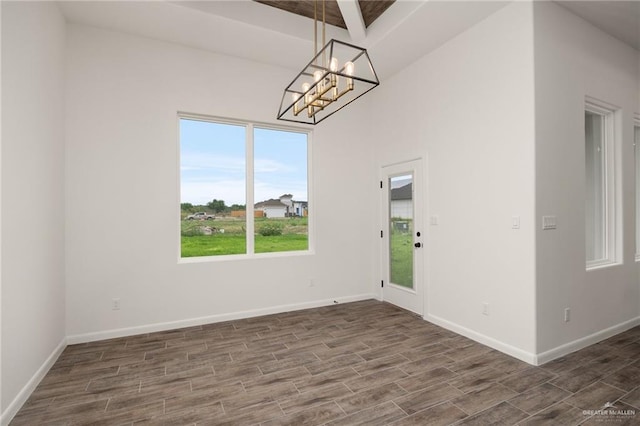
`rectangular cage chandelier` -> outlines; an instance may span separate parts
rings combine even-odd
[[[317,53],[317,11],[314,18],[314,57],[286,88],[283,94],[277,119],[288,121],[316,125],[374,88],[380,84],[366,49],[333,39],[329,42]],[[325,32],[324,1],[323,1],[323,21],[322,36],[324,45]]]

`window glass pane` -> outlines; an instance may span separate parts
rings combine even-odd
[[[308,250],[308,196],[307,173],[307,134],[289,131],[255,128],[254,133],[254,185],[255,253]]]
[[[593,112],[585,111],[585,146],[586,192],[585,196],[586,202],[586,234],[586,261],[592,261],[605,259],[607,255],[606,250],[606,179],[605,136],[605,116]]]
[[[181,257],[187,257],[238,254],[246,254],[246,216],[245,212],[246,182],[246,128],[242,126],[187,119],[181,118],[180,123],[180,163],[181,185]]]
[[[635,160],[635,172],[636,204],[636,258],[640,253],[640,123],[634,127],[634,138]]]
[[[390,279],[391,283],[413,289],[413,214],[414,210],[413,195],[413,174],[391,177],[388,183],[389,192],[389,214],[390,220],[389,227]]]

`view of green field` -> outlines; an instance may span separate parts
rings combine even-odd
[[[408,288],[413,288],[413,240],[411,231],[404,231],[398,230],[395,226],[391,226],[390,251],[390,282]],[[408,219],[402,219],[404,222]]]
[[[226,123],[206,118],[180,117],[180,165],[181,257],[200,257],[309,250],[308,226],[308,155],[309,131],[265,128],[247,123]],[[250,187],[253,194],[252,200],[248,203],[247,196]],[[252,179],[247,179],[248,167],[252,167]],[[248,152],[253,156],[252,162],[247,160]],[[247,234],[247,225],[253,229]]]
[[[188,212],[183,212],[181,223],[181,254],[182,258],[195,257],[241,254],[247,253],[246,234],[246,225],[244,217],[218,216],[212,220],[186,220]],[[308,217],[293,217],[291,218],[255,218],[255,224],[254,247],[255,253],[265,253],[308,250]],[[390,252],[390,279],[392,283],[409,288],[413,288],[413,241],[411,229],[405,231],[391,225]]]
[[[213,220],[185,220],[186,215],[184,214],[181,223],[181,257],[213,256],[220,255],[246,254],[246,226],[244,218],[228,217],[217,217]],[[255,218],[255,253],[263,253],[308,250],[308,218],[293,217],[291,218]]]

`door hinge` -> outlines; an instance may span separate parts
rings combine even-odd
[[[381,280],[381,287],[384,287],[384,280]]]
[[[383,182],[381,179],[380,184],[380,189],[384,188],[383,187]]]
[[[383,230],[381,230],[380,233],[380,238],[383,238]]]

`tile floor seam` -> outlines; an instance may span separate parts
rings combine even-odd
[[[453,426],[458,425],[465,421],[472,416],[468,414],[463,410],[463,409],[454,403],[450,401],[449,401],[451,404],[462,412],[466,414],[467,414],[467,416],[454,422],[447,426]]]
[[[451,399],[449,401],[469,417],[473,415],[474,415],[474,413],[470,413],[461,406],[457,404]],[[465,394],[464,394],[462,395],[467,395]],[[483,409],[482,411],[484,411]]]
[[[624,395],[628,394],[627,393],[627,391],[605,381],[603,380],[605,379],[602,379],[598,382],[600,382],[607,385],[612,387],[622,392],[624,392]]]
[[[565,388],[558,384],[549,382],[552,384],[552,385],[557,387],[562,390],[563,390],[572,394],[574,394],[577,392],[573,392],[568,389]]]
[[[578,407],[570,402],[566,400],[561,401],[568,405],[572,407],[573,408],[580,410],[583,410],[579,407]],[[575,395],[576,394],[572,395],[575,396]],[[568,397],[567,399],[569,399]]]

